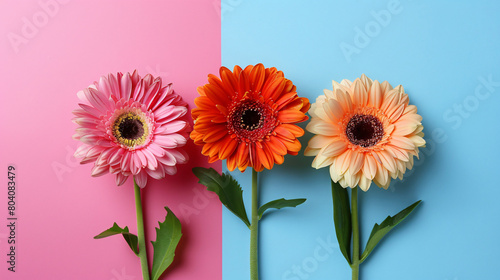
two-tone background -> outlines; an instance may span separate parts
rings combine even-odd
[[[494,1],[432,1],[400,0],[360,1],[255,1],[239,0],[99,1],[53,0],[26,1],[0,0],[0,175],[0,271],[0,279],[68,279],[139,280],[141,276],[139,262],[119,236],[93,241],[92,236],[116,223],[136,231],[132,182],[116,188],[113,176],[90,177],[91,165],[80,166],[71,155],[79,144],[71,138],[76,125],[71,122],[71,111],[77,107],[76,93],[104,74],[137,70],[142,75],[150,73],[171,83],[193,109],[196,87],[204,84],[208,73],[218,73],[218,67],[262,63],[267,67],[277,67],[296,84],[299,94],[314,101],[324,88],[331,88],[331,80],[354,79],[362,74],[395,85],[402,84],[423,117],[427,143],[414,170],[407,173],[403,181],[394,181],[386,192],[374,186],[360,196],[362,237],[366,241],[372,226],[420,198],[425,202],[389,236],[362,266],[362,279],[434,279],[443,280],[494,279],[497,273],[500,221],[500,185],[497,180],[500,136],[500,35],[499,4]],[[350,271],[338,248],[335,238],[328,170],[312,170],[311,159],[300,154],[260,176],[262,203],[281,197],[308,199],[304,205],[271,213],[261,222],[260,241],[261,279],[301,280],[306,279],[349,279]],[[249,232],[244,224],[221,206],[217,199],[203,188],[191,172],[193,166],[209,166],[198,148],[189,142],[187,149],[191,159],[175,176],[149,183],[144,196],[148,240],[154,240],[154,228],[165,215],[163,207],[168,205],[182,221],[184,234],[176,258],[165,279],[248,279],[248,252]],[[16,273],[8,272],[7,169],[8,165],[15,165],[17,186]],[[245,200],[249,201],[250,174],[233,172],[243,186]],[[307,134],[302,140],[304,146],[311,135]],[[222,163],[211,166],[222,171]]]

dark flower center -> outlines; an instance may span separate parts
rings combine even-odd
[[[384,132],[383,125],[377,117],[370,115],[361,115],[357,114],[352,117],[347,125],[346,130],[346,134],[349,141],[354,144],[363,147],[370,147],[375,145],[383,138]]]
[[[123,119],[119,124],[118,130],[123,138],[133,140],[137,139],[143,136],[144,134],[144,126],[142,122],[135,118],[130,117]]]
[[[149,128],[146,120],[143,115],[138,115],[129,111],[128,113],[123,114],[116,119],[113,125],[113,134],[119,144],[127,146],[131,148],[141,145],[145,142],[148,137],[149,133]]]
[[[243,100],[234,104],[228,115],[228,128],[230,134],[235,134],[239,140],[247,142],[253,142],[260,141],[272,132],[276,126],[277,122],[277,116],[269,105],[251,100]]]
[[[240,124],[241,122],[241,127],[249,131],[251,131],[261,127],[263,123],[262,116],[261,112],[257,109],[253,108],[252,108],[245,110],[241,115],[241,119]]]

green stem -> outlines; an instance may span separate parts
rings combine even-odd
[[[359,274],[359,268],[360,260],[359,256],[360,252],[359,241],[360,243],[359,236],[358,211],[358,187],[352,188],[351,197],[351,218],[353,234],[353,254],[351,267],[352,269],[352,280],[358,280]]]
[[[150,280],[149,271],[149,267],[147,257],[146,245],[144,229],[143,212],[142,208],[141,193],[141,189],[137,184],[134,178],[135,202],[136,206],[137,224],[138,237],[139,249],[139,254],[141,265],[142,272],[143,276],[143,280]]]
[[[258,173],[252,168],[252,213],[250,229],[250,280],[258,280],[258,224],[259,220],[258,213],[258,185],[257,181],[258,177]]]

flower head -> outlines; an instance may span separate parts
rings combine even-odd
[[[149,74],[142,79],[136,71],[131,73],[104,76],[97,82],[82,91],[78,92],[78,96],[81,100],[80,107],[72,112],[76,116],[73,121],[78,124],[74,138],[84,143],[75,153],[75,157],[80,158],[82,164],[86,163],[95,162],[92,171],[92,176],[100,176],[109,172],[116,175],[116,185],[122,185],[131,174],[141,188],[146,185],[148,175],[156,179],[164,178],[166,174],[172,175],[176,173],[176,164],[187,163],[188,156],[180,147],[184,146],[187,141],[189,126],[187,122],[181,119],[187,112],[187,104],[172,89],[170,84],[163,87],[161,77],[154,78]]]
[[[355,188],[358,184],[364,191],[368,190],[373,180],[379,187],[387,189],[392,178],[402,178],[406,170],[413,167],[413,157],[418,156],[419,148],[425,145],[422,122],[422,117],[418,115],[416,106],[410,105],[408,96],[401,85],[394,88],[385,80],[381,85],[377,80],[373,81],[364,75],[354,81],[344,80],[340,83],[333,81],[333,91],[324,89],[324,95],[319,96],[309,111],[312,118],[306,129],[316,135],[310,140],[305,151],[305,156],[315,156],[312,166],[318,169],[323,167],[330,166],[330,174],[333,181],[338,182],[344,187]]]
[[[209,162],[226,159],[228,169],[232,171],[236,168],[243,172],[247,167],[251,167],[260,172],[265,168],[271,169],[275,163],[280,165],[284,160],[284,155],[288,154],[297,155],[302,146],[297,138],[303,135],[305,131],[294,124],[307,120],[306,113],[310,106],[308,99],[297,96],[296,88],[291,81],[285,78],[283,73],[275,68],[266,68],[261,64],[247,66],[243,71],[239,66],[235,66],[233,73],[225,67],[220,68],[220,79],[211,73],[208,77],[209,83],[197,89],[200,96],[195,99],[196,108],[192,110],[192,116],[195,121],[194,129],[190,136],[197,145],[203,145],[202,153],[209,157]]]

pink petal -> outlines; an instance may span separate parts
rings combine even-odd
[[[114,165],[118,163],[119,163],[122,158],[122,156],[125,151],[124,149],[120,148],[116,148],[114,153],[111,156],[110,154],[109,163],[110,165]]]
[[[165,173],[164,169],[160,164],[155,170],[147,169],[147,168],[145,169],[147,173],[150,176],[155,179],[159,180],[164,178],[165,177]]]
[[[81,104],[78,104],[84,111],[88,113],[94,117],[98,119],[103,113],[97,109],[91,106],[85,104],[79,103]]]
[[[145,154],[144,155],[143,150],[138,150],[136,151],[138,158],[139,158],[141,163],[141,167],[143,168],[147,166],[147,160]]]
[[[148,110],[152,110],[154,112],[159,108],[168,106],[168,104],[164,104],[164,101],[169,99],[173,96],[171,95],[173,91],[171,88],[171,84],[168,84],[168,85],[162,88],[158,91],[158,93],[155,98],[151,100],[147,107]]]
[[[142,151],[146,157],[147,159],[147,168],[152,169],[152,170],[157,168],[158,164],[156,157],[147,149],[143,149]]]
[[[144,82],[142,79],[137,85],[133,93],[132,94],[131,99],[135,100],[140,102],[142,99],[144,95]]]
[[[144,96],[144,100],[143,104],[146,104],[148,108],[149,107],[150,102],[156,97],[161,87],[161,80],[156,80],[155,83],[151,84],[153,85],[149,87]]]
[[[130,162],[130,168],[133,175],[134,175],[138,174],[141,169],[141,163],[139,158],[136,153],[137,152],[132,152],[130,156],[131,157]]]
[[[130,167],[131,153],[127,151],[126,151],[123,156],[121,161],[121,165],[120,165],[122,172],[130,171]]]
[[[96,90],[91,88],[88,88],[84,90],[85,95],[89,101],[91,105],[95,107],[96,109],[101,111],[102,113],[103,114],[107,112],[107,110],[111,108],[109,101],[104,94]]]
[[[154,111],[155,117],[156,122],[166,123],[170,121],[174,120],[183,116],[187,113],[187,109],[186,107],[176,106],[163,106],[165,107],[160,107],[158,110]]]
[[[179,149],[174,149],[176,150],[171,150],[165,151],[171,154],[176,158],[176,162],[179,164],[185,164],[189,159],[189,157],[187,153],[183,150]]]
[[[113,94],[112,90],[105,76],[102,76],[99,80],[98,86],[99,92],[101,92],[107,97],[105,98],[110,98],[111,94],[112,96]]]
[[[92,146],[87,145],[83,144],[84,145],[79,146],[75,152],[74,155],[75,158],[79,159],[85,157],[85,156],[92,147]]]
[[[169,166],[174,166],[177,162],[176,158],[168,151],[165,151],[165,155],[162,157],[156,159],[164,165]]]
[[[166,174],[171,175],[172,175],[176,174],[177,170],[176,166],[165,166],[164,169]]]
[[[147,176],[148,178],[146,171],[144,171],[144,169],[136,175],[135,174],[134,179],[136,183],[140,188],[144,188],[146,186],[147,182]]]
[[[120,186],[124,184],[128,178],[128,176],[125,176],[121,173],[117,173],[115,179],[117,186]]]
[[[130,73],[126,73],[126,74],[122,76],[120,83],[120,96],[122,99],[129,100],[131,96],[132,88],[132,82],[131,78]]]
[[[96,177],[101,176],[107,173],[108,173],[109,169],[109,165],[98,165],[96,164],[93,168],[91,172],[91,176]]]
[[[166,151],[157,144],[153,142],[154,143],[150,143],[150,144],[146,149],[150,151],[157,157],[163,157]]]
[[[178,132],[186,128],[188,125],[186,121],[178,120],[177,121],[173,121],[169,123],[164,125],[167,126],[167,131],[165,132],[169,134]]]

